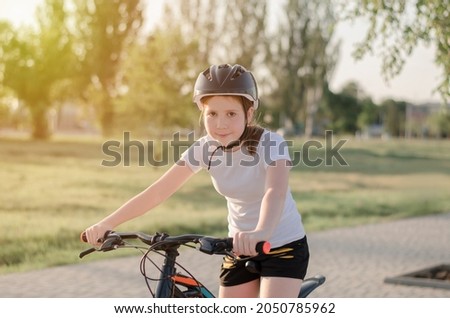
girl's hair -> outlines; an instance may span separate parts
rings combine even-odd
[[[258,145],[264,129],[256,123],[255,117],[254,115],[251,122],[249,122],[247,117],[248,111],[253,106],[253,102],[246,98],[242,96],[236,95],[224,95],[232,98],[240,102],[243,107],[243,109],[245,116],[246,126],[243,133],[240,138],[241,146],[246,148],[246,149],[251,155],[255,155]],[[204,127],[203,116],[204,118],[204,109],[203,107],[199,120],[201,127]],[[206,96],[201,99],[201,103],[204,104],[214,96]]]

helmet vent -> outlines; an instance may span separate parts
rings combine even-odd
[[[212,78],[209,67],[208,69],[206,69],[203,73],[204,77],[205,76],[208,81],[212,81]]]
[[[245,72],[241,67],[238,67],[232,76],[231,79],[235,79]]]

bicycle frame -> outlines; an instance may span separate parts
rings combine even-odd
[[[174,290],[174,284],[170,277],[176,276],[175,261],[176,258],[179,254],[177,249],[171,249],[166,251],[164,261],[161,272],[160,276],[160,280],[157,286],[156,294],[156,298],[169,298],[173,296]]]
[[[109,251],[114,250],[120,247],[129,247],[142,248],[135,245],[127,245],[124,240],[129,239],[139,239],[150,247],[143,256],[141,267],[141,272],[146,279],[147,285],[154,298],[214,298],[215,296],[202,284],[192,276],[187,276],[177,272],[176,266],[177,264],[176,260],[179,255],[178,249],[183,245],[190,243],[199,244],[198,250],[204,253],[209,254],[223,255],[226,254],[231,255],[232,245],[232,240],[229,238],[217,238],[193,234],[188,234],[177,236],[172,236],[157,233],[153,236],[141,232],[125,233],[107,232],[100,249],[92,248],[80,253],[80,258],[96,251]],[[164,257],[164,261],[160,269],[160,274],[154,295],[152,289],[148,282],[150,278],[146,276],[145,269],[145,262],[148,258],[148,253],[159,251],[163,251],[163,253],[157,253]],[[300,293],[299,298],[307,297],[310,293],[325,282],[325,277],[321,275],[315,275],[317,276],[308,278],[303,281]],[[270,245],[266,244],[268,242],[261,242],[257,244],[256,249],[259,253],[268,253],[270,249]],[[83,232],[80,238],[83,242],[87,242],[86,236]],[[183,291],[180,287],[187,288]]]
[[[155,298],[183,298],[190,297],[211,298],[215,297],[210,291],[193,278],[177,273],[175,267],[176,259],[179,255],[178,251],[178,247],[171,247],[165,251],[164,261],[161,270],[160,277],[156,289]],[[181,291],[177,285],[182,285],[188,289],[185,291]]]

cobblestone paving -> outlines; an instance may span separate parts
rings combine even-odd
[[[308,236],[311,253],[311,258],[308,276],[323,274],[327,279],[324,285],[315,291],[310,297],[340,297],[344,298],[363,297],[377,298],[384,297],[441,297],[450,298],[450,289],[408,286],[384,283],[385,278],[399,275],[442,264],[450,264],[450,213],[438,215],[406,219],[398,221],[311,233]],[[80,260],[79,264],[0,276],[0,297],[66,297],[70,298],[87,297],[148,297],[148,290],[139,271],[140,256],[107,260],[86,263]],[[188,249],[181,256],[179,262],[188,269],[214,293],[218,291],[218,272],[222,257],[206,255],[194,250]]]

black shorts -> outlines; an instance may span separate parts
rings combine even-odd
[[[302,279],[305,278],[309,260],[309,251],[306,236],[304,238],[273,249],[268,254],[258,256],[251,258],[260,268],[260,273],[253,273],[247,270],[245,266],[246,260],[239,261],[234,260],[229,256],[225,256],[222,264],[220,276],[221,286],[233,286],[238,285],[252,281],[261,277],[282,277]]]

